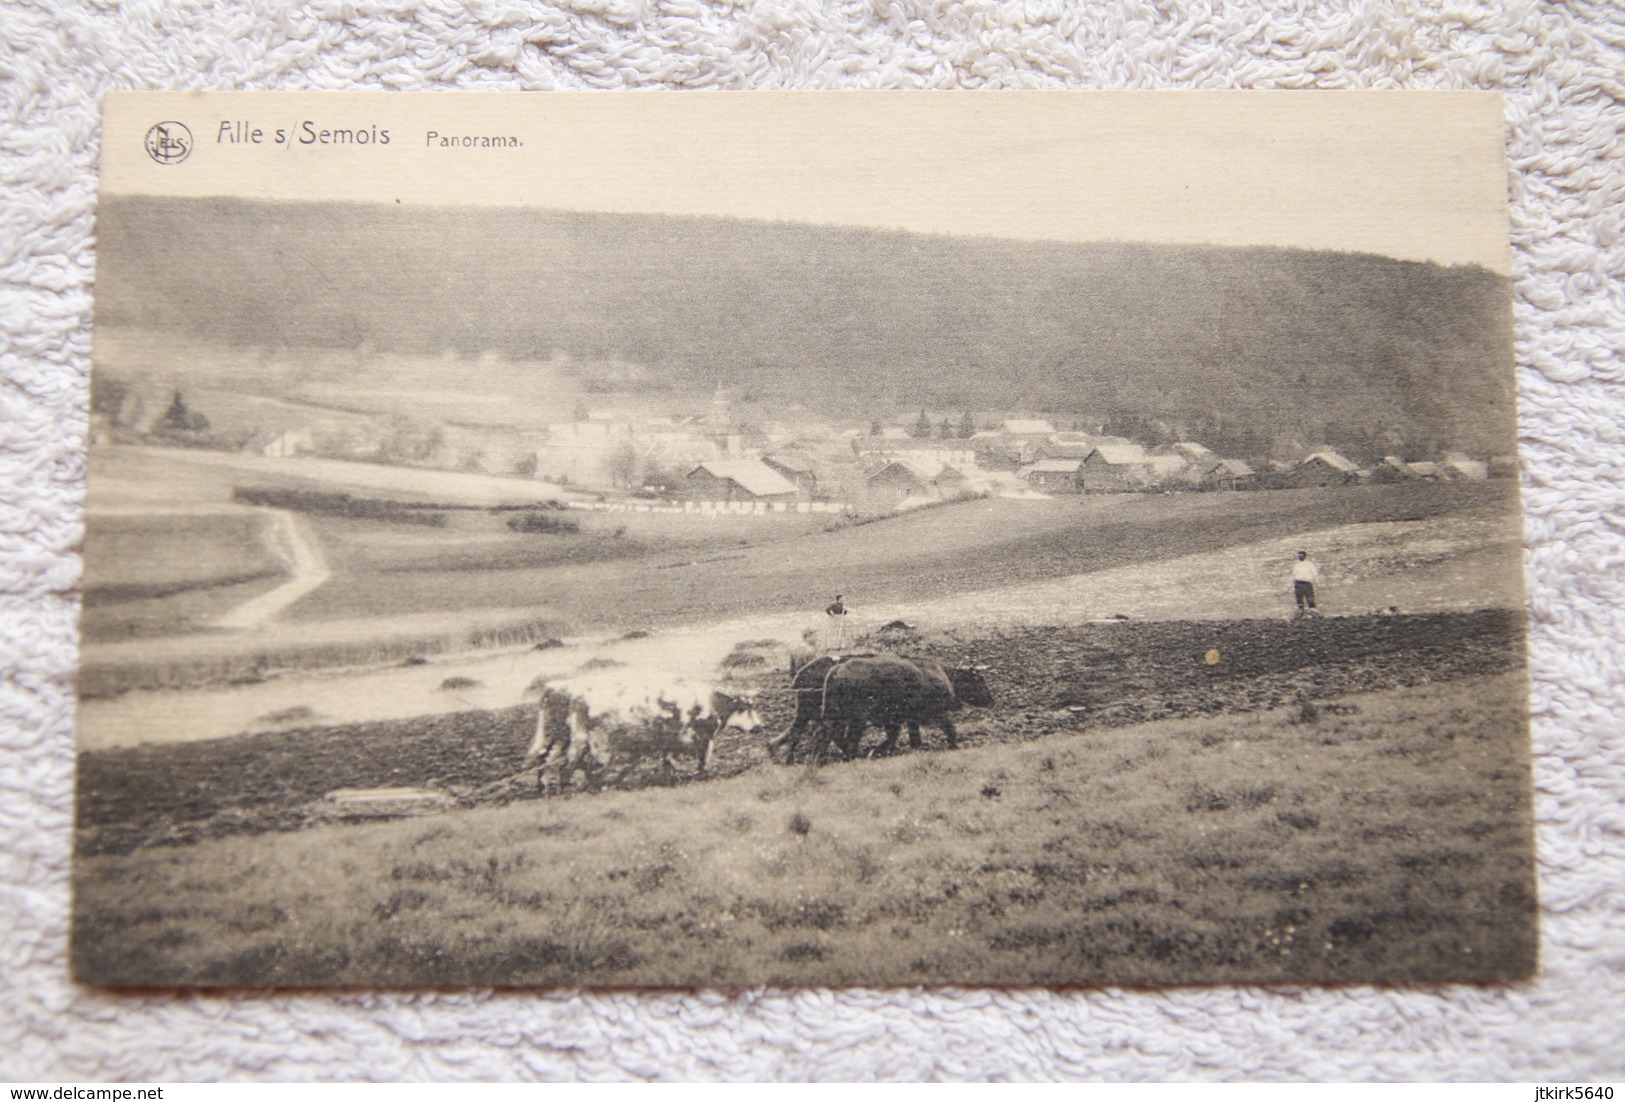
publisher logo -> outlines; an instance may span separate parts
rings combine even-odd
[[[155,162],[165,165],[177,164],[187,159],[192,150],[193,138],[189,128],[182,123],[173,121],[155,123],[146,133],[144,143],[146,150]]]

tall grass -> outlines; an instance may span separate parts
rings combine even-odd
[[[1013,983],[1506,979],[1530,974],[1535,958],[1533,851],[1523,677],[1516,672],[1349,698],[1307,720],[1298,708],[1155,723],[950,752],[925,752],[814,769],[766,767],[704,785],[548,799],[419,819],[236,838],[77,863],[73,965],[80,981],[120,984],[608,983],[612,984]]]

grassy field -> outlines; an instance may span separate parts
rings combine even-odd
[[[1124,611],[1138,618],[1255,617],[1282,611],[1280,578],[1299,538],[1324,548],[1329,601],[1342,613],[1388,607],[1454,609],[1519,603],[1518,548],[1510,484],[1480,483],[1272,493],[1126,496],[1031,501],[977,500],[858,526],[805,529],[809,516],[784,524],[631,514],[621,535],[617,515],[568,512],[584,526],[577,535],[515,535],[497,514],[458,510],[445,530],[310,515],[336,577],[263,630],[249,634],[186,634],[185,617],[195,613],[194,630],[226,611],[220,601],[185,595],[85,611],[81,695],[94,698],[133,689],[228,684],[285,670],[398,662],[407,656],[445,654],[490,643],[714,623],[743,616],[812,617],[835,591],[874,624],[904,614],[935,622],[1100,618]],[[753,533],[759,543],[740,546],[738,532]]]
[[[284,566],[264,545],[265,519],[246,511],[194,514],[92,515],[86,527],[85,550],[87,564],[83,584],[86,604],[94,605],[157,596],[275,576]]]
[[[419,818],[225,839],[77,860],[72,960],[78,980],[116,985],[980,983],[1499,979],[1530,974],[1536,958],[1523,674],[1515,671],[1243,714],[1179,719],[823,767],[761,767],[712,783],[561,798]]]
[[[815,608],[838,590],[862,604],[916,600],[1219,550],[1298,533],[1363,522],[1446,517],[1477,510],[1503,510],[1511,527],[1517,487],[1510,483],[1419,484],[1237,494],[1115,495],[1062,498],[1047,501],[977,500],[847,528],[822,516],[711,518],[570,512],[583,529],[575,535],[518,535],[507,530],[501,513],[454,514],[444,530],[313,515],[312,519],[334,579],[292,607],[286,617],[295,622],[335,621],[477,608],[542,609],[571,631],[619,629],[734,616],[801,606]],[[196,504],[228,500],[235,484],[330,491],[409,502],[442,502],[477,508],[525,497],[538,501],[557,491],[540,483],[321,460],[276,461],[222,453],[179,453],[162,449],[104,448],[91,453],[92,510],[155,500]],[[189,560],[186,555],[155,556],[136,546],[117,569],[158,576]],[[98,618],[86,621],[87,641],[103,639]]]
[[[688,525],[709,548],[686,547],[627,529],[639,550],[610,562],[575,561],[532,568],[347,574],[344,585],[318,591],[289,611],[297,622],[465,607],[542,606],[573,630],[627,628],[724,618],[796,607],[817,608],[833,593],[844,592],[858,605],[916,600],[1206,552],[1343,524],[1447,516],[1475,509],[1501,509],[1512,526],[1516,487],[1508,483],[1398,485],[1319,491],[1080,497],[1045,501],[977,500],[852,527],[796,532],[754,526],[751,520],[659,519]]]
[[[651,762],[612,774],[608,791],[538,797],[532,778],[513,777],[535,724],[534,706],[80,754],[78,769],[74,961],[79,977],[117,984],[325,983],[1171,982],[1226,979],[1483,979],[1528,973],[1533,957],[1528,757],[1519,615],[1502,612],[1288,621],[1125,623],[920,635],[892,640],[913,652],[970,653],[986,663],[997,707],[960,716],[965,749],[947,753],[931,733],[922,752],[815,768],[769,765],[759,737],[733,732],[719,743],[715,779],[671,787]],[[433,817],[368,823],[326,797],[337,788],[425,786],[462,806]],[[782,671],[745,666],[733,683],[758,688],[770,732],[789,722]]]
[[[267,517],[222,506],[216,511],[185,513],[88,514],[85,538],[85,569],[80,627],[83,638],[103,641],[173,635],[199,630],[240,604],[276,586],[285,577],[286,565],[266,544]]]

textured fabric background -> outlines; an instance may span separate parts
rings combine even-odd
[[[0,366],[0,743],[0,1080],[674,1078],[1533,1079],[1554,1082],[1625,1077],[1625,586],[1625,428],[1625,12],[1606,3],[1291,3],[1275,14],[1258,1],[1084,4],[874,0],[868,3],[588,0],[415,3],[175,2],[0,4]],[[755,990],[682,993],[590,992],[103,994],[66,983],[75,625],[92,287],[99,98],[111,88],[336,89],[373,88],[1488,88],[1506,92],[1532,652],[1532,683],[1545,973],[1538,981],[1510,987],[1120,990]]]

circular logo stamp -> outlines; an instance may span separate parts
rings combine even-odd
[[[189,128],[177,121],[165,121],[154,124],[146,133],[144,141],[145,149],[155,162],[165,165],[177,164],[187,159],[192,150],[193,138]]]

